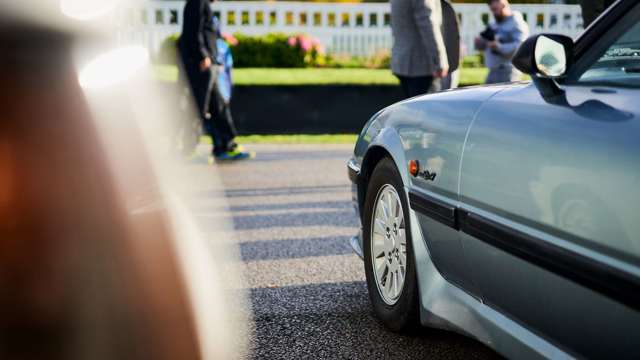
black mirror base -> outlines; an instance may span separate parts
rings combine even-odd
[[[543,98],[547,103],[564,106],[564,105],[568,105],[564,90],[560,88],[554,79],[547,78],[536,75],[532,75],[533,82],[537,88]]]

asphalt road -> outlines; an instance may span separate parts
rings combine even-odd
[[[240,251],[253,319],[249,333],[250,354],[256,359],[367,359],[374,358],[397,359],[449,359],[454,358],[475,359],[496,358],[496,354],[478,342],[450,332],[426,329],[414,335],[399,335],[385,330],[372,314],[365,283],[362,261],[353,253],[347,240],[357,232],[358,223],[350,202],[350,186],[345,165],[353,146],[337,145],[256,145],[248,147],[258,153],[256,159],[230,164],[215,165],[221,175],[228,204],[228,215],[232,221]],[[206,197],[208,193],[204,190],[200,195]]]

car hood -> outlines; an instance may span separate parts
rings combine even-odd
[[[360,135],[360,138],[366,137],[370,139],[376,135],[374,133],[386,126],[389,118],[392,113],[408,109],[421,107],[425,109],[440,104],[445,104],[450,107],[454,107],[459,104],[467,107],[472,106],[479,107],[482,103],[501,91],[509,89],[524,87],[531,83],[528,81],[521,82],[472,86],[461,88],[451,89],[429,94],[421,95],[395,103],[381,110],[372,117],[365,125]]]

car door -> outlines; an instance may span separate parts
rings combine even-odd
[[[571,353],[598,358],[631,357],[638,354],[640,311],[640,37],[640,5],[636,5],[605,26],[600,23],[601,33],[589,49],[576,59],[563,86],[565,93],[562,101],[547,101],[534,83],[502,91],[487,102],[472,125],[464,150],[460,185],[461,203],[459,211],[462,242],[485,303]]]

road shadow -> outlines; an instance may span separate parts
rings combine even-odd
[[[294,195],[304,194],[325,193],[337,193],[350,191],[350,186],[347,184],[339,184],[335,185],[319,185],[313,186],[291,187],[259,188],[227,189],[222,191],[216,190],[210,190],[195,192],[193,196],[202,197],[217,197],[224,196],[228,198],[246,197],[269,196]]]
[[[268,152],[258,152],[256,157],[251,161],[256,162],[270,162],[283,161],[302,160],[306,161],[319,160],[343,160],[345,165],[349,157],[349,150],[305,150],[296,152],[290,151]]]
[[[238,212],[267,211],[297,210],[312,209],[327,209],[340,210],[353,209],[353,205],[351,201],[311,201],[307,202],[274,203],[256,203],[245,205],[239,205],[224,207],[217,203],[213,204],[209,204],[193,205],[191,209],[197,213],[206,213],[212,211],[217,211],[224,210],[229,211],[233,214],[237,214]]]
[[[307,202],[299,202],[275,204],[264,203],[229,207],[230,212],[251,211],[280,210],[316,209],[351,209],[352,205],[351,201],[326,201],[314,202],[311,201]]]
[[[393,333],[384,328],[377,319],[373,316],[364,282],[346,282],[342,283],[319,284],[273,288],[260,288],[251,290],[250,296],[255,318],[252,356],[257,359],[274,358],[298,359],[305,358],[328,359],[453,359],[494,359],[501,358],[496,353],[477,341],[452,332],[429,329],[424,329],[409,335]]]
[[[347,210],[312,212],[301,212],[248,215],[233,215],[233,224],[235,230],[248,230],[263,229],[275,227],[293,228],[294,227],[307,227],[329,225],[336,227],[357,227],[358,223],[356,215],[353,210]]]
[[[240,243],[240,252],[242,261],[259,261],[268,260],[291,259],[320,256],[341,255],[354,254],[349,244],[349,237],[328,237],[297,239],[244,242]]]

